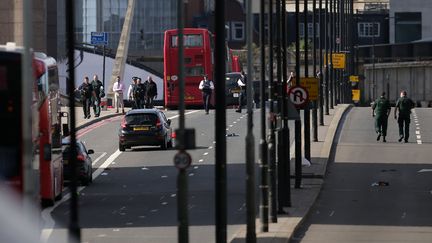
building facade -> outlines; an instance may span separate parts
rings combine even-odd
[[[430,0],[390,0],[390,43],[404,43],[421,40],[432,40],[432,15],[430,14],[432,10],[432,5]]]
[[[176,28],[177,24],[177,7],[176,0],[147,0],[136,2],[135,11],[132,26],[129,47],[129,56],[152,55],[162,55],[164,31],[169,29]],[[75,0],[76,12],[76,32],[77,42],[86,43],[91,43],[91,32],[108,32],[109,43],[107,47],[115,51],[117,48],[120,37],[127,8],[128,0]]]

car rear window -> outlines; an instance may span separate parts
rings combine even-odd
[[[146,113],[148,114],[134,114],[128,115],[125,117],[127,125],[152,125],[156,124],[157,119],[157,115],[156,114],[152,114]]]

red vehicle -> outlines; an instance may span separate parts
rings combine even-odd
[[[241,72],[242,69],[241,66],[239,59],[239,57],[234,55],[233,57],[232,55],[232,68],[231,72]]]
[[[55,93],[58,92],[58,78],[55,61],[40,54],[36,53],[33,61],[35,72],[36,81],[23,81],[22,74],[23,49],[10,44],[5,46],[0,46],[0,119],[7,125],[7,129],[3,129],[2,139],[0,141],[0,176],[2,180],[2,184],[22,192],[24,184],[24,161],[28,158],[25,152],[25,135],[22,131],[25,126],[30,126],[32,142],[32,162],[34,171],[39,177],[40,198],[43,204],[48,205],[53,204],[55,199],[61,198],[63,187],[61,141],[58,145],[56,137],[61,137],[60,130],[53,129],[60,118],[60,107]],[[25,89],[32,89],[32,94],[28,98],[32,100],[31,111],[31,125],[23,119],[24,105],[22,100]]]
[[[213,35],[207,29],[193,28],[184,28],[184,43],[185,93],[185,105],[202,105],[202,96],[198,86],[204,74],[208,75],[209,78],[213,77]],[[164,99],[165,107],[170,108],[174,108],[178,106],[179,93],[178,66],[178,40],[177,29],[165,31],[164,48]]]
[[[52,205],[55,199],[59,199],[62,197],[63,185],[62,139],[61,128],[61,111],[59,87],[59,81],[57,64],[55,59],[39,52],[34,53],[35,70],[39,91],[39,120],[40,142],[39,148],[40,154],[40,194],[43,205]]]

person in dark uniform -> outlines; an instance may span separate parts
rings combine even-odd
[[[391,107],[389,101],[388,101],[385,96],[386,94],[387,93],[383,92],[380,98],[379,98],[373,103],[372,108],[372,116],[375,117],[375,130],[378,135],[377,137],[377,141],[379,141],[382,135],[383,139],[383,142],[386,142],[386,138],[388,119],[389,113],[390,115]]]
[[[203,101],[206,114],[209,114],[209,109],[211,97],[212,92],[214,88],[214,85],[212,81],[207,78],[207,75],[204,75],[203,78],[204,79],[200,81],[199,88],[202,92]]]
[[[415,103],[409,98],[407,97],[407,93],[406,91],[402,91],[399,98],[396,103],[394,114],[394,116],[398,123],[399,127],[399,141],[400,143],[403,139],[404,140],[406,144],[408,142],[409,134],[409,129],[410,119],[411,109],[415,108]],[[399,117],[397,114],[399,110]]]
[[[146,85],[143,83],[142,82],[141,78],[138,78],[137,81],[137,96],[138,102],[137,102],[139,109],[144,109],[145,107],[145,99],[146,89]]]
[[[154,100],[157,96],[157,86],[155,82],[153,80],[151,76],[149,76],[145,83],[146,87],[146,108],[153,108],[154,105],[153,104]]]
[[[96,118],[100,116],[101,109],[100,105],[101,101],[101,97],[105,96],[104,92],[104,88],[102,82],[99,80],[97,75],[94,75],[93,79],[91,83],[92,88],[95,94],[92,98],[91,103],[92,101],[93,110]]]
[[[92,86],[89,82],[89,78],[86,76],[84,79],[83,83],[79,86],[78,91],[80,92],[81,96],[81,100],[83,105],[84,119],[88,119],[91,117],[90,113],[90,109],[92,98],[93,97],[95,96]]]
[[[241,90],[239,94],[239,102],[238,107],[236,111],[236,112],[241,113],[242,109],[242,105],[243,101],[246,97],[246,92],[247,78],[244,72],[245,71],[241,71],[241,75],[237,82],[237,84]]]

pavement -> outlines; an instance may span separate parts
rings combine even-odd
[[[101,110],[100,115],[99,117],[95,117],[92,107],[90,110],[91,116],[91,118],[87,119],[84,118],[83,114],[83,110],[82,106],[77,106],[76,108],[75,106],[76,127],[77,131],[105,119],[111,118],[117,116],[124,115],[120,112],[121,113],[116,113],[116,109],[111,107],[109,107],[105,110]],[[62,112],[68,112],[70,115],[70,108],[66,106],[62,106],[61,109]],[[132,108],[126,107],[125,108],[125,112],[129,111]],[[66,117],[64,117],[62,121],[62,123],[66,123]]]
[[[269,232],[260,232],[261,224],[259,218],[257,218],[256,225],[256,235],[258,243],[285,243],[291,240],[296,230],[307,217],[315,202],[318,197],[324,182],[324,178],[326,174],[327,164],[332,158],[333,149],[336,136],[339,126],[342,122],[345,115],[350,109],[351,105],[341,104],[330,110],[330,114],[324,116],[324,126],[319,126],[318,131],[318,142],[311,142],[311,167],[302,167],[302,172],[303,176],[301,186],[299,189],[294,188],[294,179],[291,180],[291,207],[284,209],[287,214],[277,214],[277,223],[269,222]],[[246,227],[237,233],[231,242],[236,243],[246,242]],[[294,162],[294,145],[293,143],[290,150],[291,154],[291,173],[293,178],[295,169]]]
[[[311,166],[307,167],[302,167],[303,178],[302,179],[301,188],[294,188],[294,180],[293,178],[295,169],[294,162],[294,142],[290,148],[291,154],[291,171],[292,175],[291,186],[291,207],[285,209],[286,214],[277,214],[277,222],[269,222],[269,232],[260,232],[261,225],[258,215],[256,223],[256,232],[257,242],[262,243],[276,243],[289,242],[297,228],[301,225],[308,215],[321,191],[326,173],[327,163],[331,160],[337,131],[345,115],[349,111],[352,106],[341,104],[330,110],[330,114],[324,116],[324,126],[319,126],[318,131],[318,142],[311,142]],[[106,110],[102,110],[100,116],[96,118],[91,110],[92,117],[89,119],[84,119],[82,113],[82,107],[76,107],[76,125],[77,131],[100,121],[117,116],[122,115],[122,113],[115,113],[115,108],[109,108]],[[230,242],[237,243],[246,242],[246,224],[241,230],[237,231],[234,236],[229,237]],[[62,107],[62,111],[70,112],[69,107]],[[124,108],[127,111],[131,108]]]

